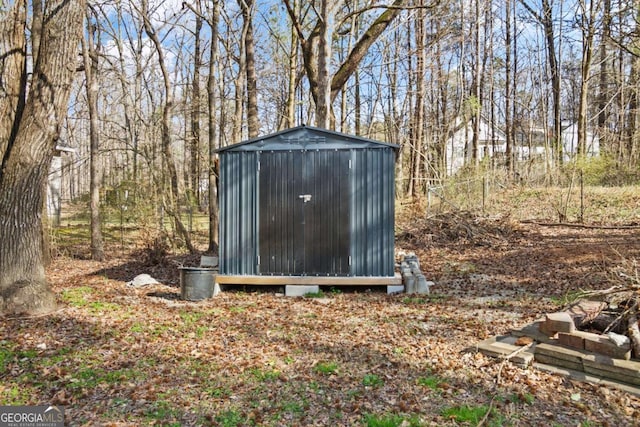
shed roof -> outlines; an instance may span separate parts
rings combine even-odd
[[[234,151],[293,150],[330,149],[373,148],[392,148],[397,151],[400,147],[395,144],[387,143],[361,137],[309,126],[305,125],[295,127],[220,148],[216,152]]]

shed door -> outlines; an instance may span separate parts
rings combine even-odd
[[[349,275],[350,221],[349,151],[320,151],[287,151],[261,152],[259,163],[259,272],[263,274],[286,275]]]

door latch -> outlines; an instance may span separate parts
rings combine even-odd
[[[310,201],[312,197],[312,195],[310,194],[302,194],[298,196],[298,197],[303,200],[304,203],[306,203]]]

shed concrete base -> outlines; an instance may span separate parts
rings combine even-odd
[[[287,285],[285,288],[285,296],[291,297],[302,296],[311,293],[318,293],[320,289],[318,285]]]

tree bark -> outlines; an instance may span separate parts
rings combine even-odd
[[[333,16],[331,16],[328,4],[330,0],[321,0],[320,15],[319,20],[320,24],[319,29],[318,60],[318,75],[316,105],[316,125],[322,128],[329,129],[331,121],[331,98],[330,69],[332,50]]]
[[[191,123],[190,136],[190,165],[189,169],[191,193],[194,199],[194,204],[199,205],[200,203],[200,142],[200,69],[202,64],[201,51],[200,45],[201,41],[202,18],[196,14],[194,34],[195,39],[194,44],[194,66],[192,87],[191,94],[191,115],[190,119]],[[199,8],[201,4],[197,1]]]
[[[508,177],[513,177],[513,144],[514,140],[512,108],[512,103],[515,103],[512,87],[513,84],[512,61],[511,55],[512,51],[512,33],[511,24],[512,0],[506,0],[505,3],[505,89],[505,146],[505,165]]]
[[[9,145],[15,137],[19,122],[16,118],[17,114],[24,109],[27,73],[25,69],[26,65],[26,1],[16,1],[12,7],[0,14],[0,53],[3,59],[0,63],[0,112],[0,161],[3,161],[3,156],[9,152]],[[0,179],[2,173],[0,168]]]
[[[425,14],[423,9],[419,9],[414,24],[415,28],[416,52],[415,57],[416,61],[415,78],[415,98],[414,111],[411,122],[411,142],[413,153],[411,157],[414,163],[411,167],[413,173],[411,179],[413,184],[411,187],[411,196],[415,198],[420,195],[423,183],[422,180],[424,173],[423,161],[425,154],[425,140],[424,136],[425,124],[425,58],[426,35],[425,26]]]
[[[104,248],[101,230],[100,211],[100,182],[98,172],[99,142],[98,105],[98,54],[94,46],[95,29],[94,25],[88,21],[87,28],[87,38],[82,37],[83,62],[86,80],[85,84],[89,114],[90,152],[90,231],[91,240],[90,249],[92,259],[99,261],[104,260]]]
[[[582,12],[582,31],[583,37],[581,71],[580,94],[578,111],[577,150],[578,157],[584,157],[587,153],[587,122],[589,86],[589,79],[591,71],[593,54],[593,44],[596,28],[596,15],[597,11],[593,2],[589,2],[588,6],[585,2],[580,1],[580,8]]]
[[[29,88],[29,95],[22,108],[19,97],[13,92],[17,86],[12,86],[8,96],[0,95],[0,104],[9,106],[8,110],[13,116],[11,120],[3,119],[1,134],[0,201],[0,314],[24,313],[32,314],[48,312],[56,308],[56,298],[46,281],[43,263],[42,238],[42,217],[43,189],[47,181],[49,167],[60,131],[60,125],[67,112],[67,105],[76,64],[79,43],[82,35],[82,24],[86,1],[51,0],[46,5],[37,58]],[[21,71],[14,76],[21,84],[19,93],[26,93],[26,71],[23,65],[26,40],[24,35],[26,0],[16,0],[0,17],[0,27],[13,29],[8,32],[0,32],[0,57],[12,58],[8,65],[13,72]]]
[[[218,253],[218,242],[219,236],[218,227],[219,223],[218,210],[218,201],[217,182],[218,174],[216,158],[216,150],[219,145],[219,139],[216,126],[215,118],[217,113],[215,92],[217,84],[216,73],[216,68],[218,61],[218,26],[221,4],[218,0],[213,2],[213,7],[209,24],[211,28],[211,39],[210,52],[209,73],[207,85],[208,107],[209,149],[209,239],[208,253]]]
[[[331,101],[335,100],[341,89],[357,68],[369,49],[377,39],[387,28],[400,12],[405,4],[406,0],[395,0],[388,9],[379,16],[371,25],[360,38],[348,56],[334,75],[331,84]]]
[[[259,132],[259,125],[257,93],[257,81],[255,63],[255,47],[253,27],[253,18],[254,0],[239,0],[241,8],[244,23],[243,28],[243,34],[245,62],[247,97],[247,126],[249,138],[254,138],[258,136]]]
[[[294,127],[295,123],[296,103],[297,74],[298,76],[298,39],[296,31],[292,27],[291,34],[291,43],[289,55],[288,85],[286,107],[286,113],[283,129]],[[297,8],[297,3],[292,7]]]
[[[338,4],[337,2],[323,1],[322,6],[327,8],[319,16],[309,35],[305,37],[300,21],[290,0],[283,0],[290,18],[297,33],[302,53],[304,69],[309,83],[309,89],[317,108],[320,102],[320,118],[323,122],[323,112],[325,101],[319,99],[325,93],[322,78],[320,58],[324,56],[324,61],[327,62],[327,53],[330,53],[330,46],[320,46],[320,44],[331,44],[327,37],[322,38],[328,34],[322,27],[325,23],[331,25],[334,19],[333,10]],[[406,0],[395,0],[370,26],[355,44],[351,51],[339,68],[330,79],[328,110],[330,111],[330,104],[334,101],[344,85],[353,74],[371,46],[384,31],[400,12],[405,4]]]

